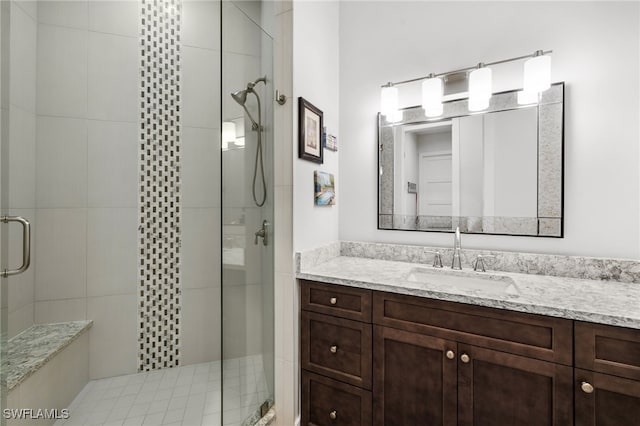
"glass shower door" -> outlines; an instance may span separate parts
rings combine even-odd
[[[273,303],[274,272],[273,267],[273,92],[273,41],[252,18],[232,2],[223,2],[222,19],[222,235],[223,268],[222,272],[223,326],[223,424],[243,425],[252,424],[273,405],[273,370],[274,366]],[[259,9],[260,2],[251,2]]]

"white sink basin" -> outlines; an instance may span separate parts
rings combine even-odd
[[[434,287],[440,288],[444,287],[453,290],[485,292],[495,294],[507,294],[518,295],[520,292],[513,279],[508,276],[490,273],[469,272],[454,270],[418,267],[414,267],[410,272],[407,278],[407,281],[427,284]]]

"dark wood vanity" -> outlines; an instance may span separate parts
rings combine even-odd
[[[302,425],[465,425],[510,426],[534,425],[625,426],[640,425],[640,331],[531,314],[301,280],[301,319],[300,323],[302,402]]]

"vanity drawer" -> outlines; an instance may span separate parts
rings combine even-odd
[[[537,315],[521,313],[499,309],[482,307],[410,296],[378,292],[373,292],[373,323],[385,326],[417,332],[460,342],[572,366],[573,358],[573,321]]]
[[[371,425],[372,401],[370,392],[365,390],[312,373],[303,370],[302,375],[302,418],[301,425],[306,426],[351,426]]]
[[[301,280],[301,309],[365,322],[371,322],[371,291],[367,290]]]
[[[372,364],[372,328],[370,324],[304,311],[301,314],[301,344],[302,368],[358,386],[371,389]]]
[[[634,379],[640,381],[640,330],[575,321],[575,359],[576,367],[588,370]]]

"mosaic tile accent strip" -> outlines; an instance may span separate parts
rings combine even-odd
[[[181,323],[181,262],[180,249],[181,197],[180,180],[181,146],[180,142],[181,126],[180,110],[181,100],[181,58],[180,43],[181,21],[181,0],[141,0],[141,39],[139,150],[139,187],[138,191],[139,221],[138,234],[139,256],[138,309],[138,371],[147,371],[180,365]]]

